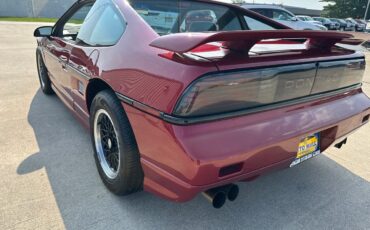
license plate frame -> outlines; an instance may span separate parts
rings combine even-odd
[[[293,167],[303,162],[308,160],[321,154],[320,145],[320,133],[314,133],[316,134],[309,135],[301,140],[299,143],[297,152],[296,157],[291,164],[290,167]]]

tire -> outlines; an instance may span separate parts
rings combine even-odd
[[[38,72],[38,76],[40,84],[40,87],[43,93],[47,95],[53,95],[54,93],[53,89],[52,88],[50,79],[47,68],[46,67],[44,63],[44,61],[40,51],[37,51],[36,54],[37,68]]]
[[[106,187],[113,193],[117,195],[127,195],[142,190],[144,176],[140,161],[140,156],[135,138],[130,124],[126,114],[121,104],[112,91],[108,90],[104,90],[97,94],[92,103],[90,121],[90,131],[94,152],[95,159],[99,174]]]

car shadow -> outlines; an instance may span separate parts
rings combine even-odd
[[[34,131],[40,151],[26,158],[18,167],[17,174],[24,175],[45,168],[66,229],[227,229],[339,229],[364,229],[370,227],[370,198],[370,183],[354,174],[323,155],[302,164],[294,168],[273,173],[262,177],[252,182],[240,183],[240,197],[234,202],[228,202],[222,209],[216,210],[200,195],[191,202],[179,204],[163,200],[148,193],[142,192],[125,197],[118,197],[107,191],[100,179],[95,166],[89,134],[63,105],[57,97],[47,97],[39,90],[32,101],[29,111],[28,120]]]

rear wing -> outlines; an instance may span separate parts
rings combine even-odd
[[[273,39],[303,39],[307,40],[305,43],[307,50],[317,49],[324,50],[330,50],[334,45],[338,43],[352,45],[357,45],[362,44],[363,40],[353,39],[353,35],[339,32],[317,31],[300,31],[288,29],[284,30],[245,31],[212,32],[200,33],[179,33],[167,35],[158,38],[153,41],[150,46],[177,53],[186,53],[202,45],[213,42],[223,42],[223,47],[234,50],[249,52],[252,47],[262,40]]]

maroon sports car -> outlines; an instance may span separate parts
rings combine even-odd
[[[232,183],[252,180],[269,171],[294,166],[320,154],[332,145],[339,147],[346,143],[349,134],[369,121],[370,99],[362,92],[361,85],[365,67],[364,54],[340,47],[340,43],[354,45],[360,43],[347,34],[334,32],[306,31],[295,31],[265,17],[231,4],[202,0],[127,0],[79,0],[60,19],[53,27],[40,27],[34,32],[38,42],[37,59],[41,89],[46,94],[56,93],[77,118],[90,130],[98,170],[105,185],[115,194],[126,195],[143,189],[170,200],[181,202],[190,200],[202,191],[217,209],[224,204],[226,199],[235,200],[238,195],[238,186]]]

